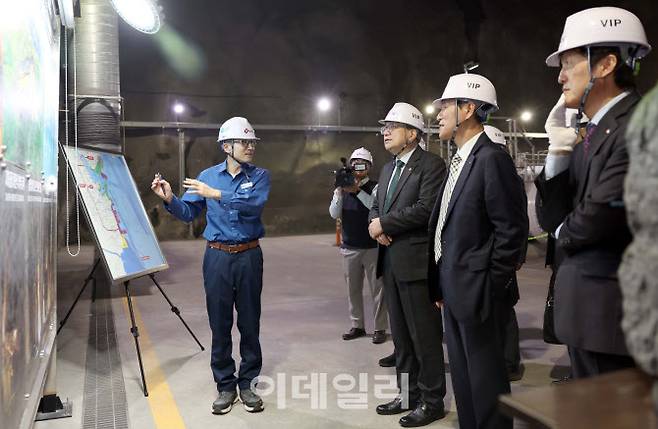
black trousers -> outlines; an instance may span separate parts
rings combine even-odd
[[[501,323],[505,314],[509,314],[509,304],[504,300],[493,300],[491,313],[485,321],[474,323],[463,323],[456,320],[448,305],[444,306],[444,316],[451,376],[457,409],[460,429],[512,429],[512,420],[498,413],[498,396],[511,392],[506,369],[503,341],[505,327]]]
[[[575,347],[569,346],[569,354],[572,368],[571,369],[573,378],[585,378],[605,373],[623,369],[635,367],[635,363],[632,357],[628,356],[602,353],[590,351]]]
[[[426,280],[410,282],[400,281],[391,268],[388,251],[385,256],[385,263],[383,276],[384,284],[384,295],[388,308],[392,336],[395,348],[396,366],[399,387],[403,396],[408,395],[410,403],[420,400],[433,409],[444,409],[443,399],[446,393],[445,367],[442,344],[443,332],[441,312],[429,299],[427,284]],[[408,390],[401,382],[401,377],[404,373],[408,374]]]
[[[505,328],[504,345],[504,354],[506,367],[509,372],[515,372],[519,369],[521,361],[519,339],[519,330],[518,323],[514,307],[510,304],[510,309],[506,316],[503,316],[503,320],[502,323]]]

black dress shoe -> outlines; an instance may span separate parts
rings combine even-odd
[[[380,359],[379,362],[379,366],[384,367],[394,367],[396,362],[395,359],[395,352],[390,355]]]
[[[399,422],[402,427],[418,427],[427,425],[446,416],[444,409],[435,409],[429,408],[427,404],[423,403],[419,403],[413,411],[407,415],[400,418]]]
[[[365,336],[366,335],[366,331],[364,329],[360,328],[351,328],[349,332],[343,334],[342,336],[343,340],[350,340]]]
[[[565,376],[558,379],[552,380],[552,384],[557,385],[565,384],[570,382],[573,381],[573,377],[570,375],[566,376]]]
[[[381,344],[385,342],[386,340],[386,331],[384,330],[375,330],[373,334],[372,341],[373,344]]]
[[[401,396],[397,396],[393,401],[383,404],[377,406],[376,409],[377,414],[384,415],[392,415],[397,414],[414,409],[416,407],[417,401],[411,401],[411,399],[407,405],[408,406],[404,406]]]

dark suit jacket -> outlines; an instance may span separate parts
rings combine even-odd
[[[491,300],[495,297],[506,298],[514,278],[517,265],[522,259],[528,236],[528,221],[525,191],[509,154],[501,150],[482,132],[467,159],[454,188],[448,207],[447,217],[442,232],[442,258],[438,268],[434,260],[434,240],[445,181],[437,197],[429,222],[429,264],[428,279],[430,298],[434,301],[443,300],[457,319],[465,323],[485,320],[490,315]]]
[[[551,233],[564,221],[557,240],[557,246],[564,258],[561,262],[556,276],[554,310],[556,334],[559,339],[569,345],[592,351],[623,355],[628,354],[621,326],[622,310],[622,298],[616,273],[624,250],[631,241],[632,236],[627,224],[623,200],[623,186],[629,162],[625,139],[625,130],[633,109],[641,99],[637,93],[631,93],[616,104],[601,119],[591,137],[588,157],[584,159],[583,144],[575,145],[568,169],[547,181],[544,172],[537,178],[536,183],[541,204],[537,204],[538,214],[543,221],[542,227]]]
[[[379,217],[384,233],[392,237],[392,243],[385,251],[390,252],[393,271],[398,279],[407,282],[427,279],[427,225],[430,213],[440,185],[446,173],[445,162],[438,156],[417,147],[404,169],[396,188],[390,208],[387,213],[383,213],[383,209],[387,188],[395,167],[394,161],[389,162],[383,167],[379,177],[379,184],[369,216],[370,220]],[[381,244],[377,264],[377,277],[383,275],[383,253]]]

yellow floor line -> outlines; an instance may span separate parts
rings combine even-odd
[[[186,428],[164,374],[141,317],[135,298],[133,296],[132,301],[136,322],[139,329],[139,340],[148,390],[149,396],[147,397],[154,421],[156,429],[184,429]],[[130,316],[127,301],[123,299],[124,312],[130,325]]]

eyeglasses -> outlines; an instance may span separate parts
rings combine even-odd
[[[242,146],[243,148],[247,148],[250,145],[255,148],[257,144],[257,140],[244,140],[236,139],[232,141],[234,144],[238,144]]]
[[[395,122],[389,122],[380,128],[380,133],[383,134],[387,132],[390,132],[396,129],[406,127],[406,125],[404,124],[399,123]]]
[[[455,108],[455,105],[460,108],[465,104],[470,103],[474,104],[478,108],[487,103],[479,103],[473,100],[467,99],[450,99],[446,100],[443,100],[434,105],[437,107],[439,112],[440,112],[451,107]]]
[[[449,100],[443,100],[435,104],[436,108],[439,113],[451,107],[455,107],[455,102],[456,100],[458,104],[460,100],[451,99],[447,99]]]

